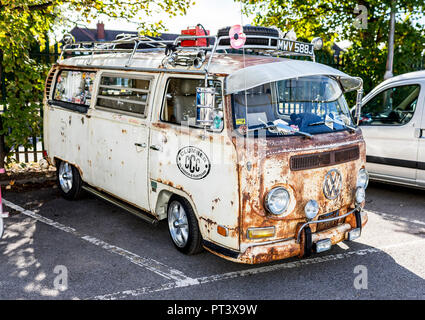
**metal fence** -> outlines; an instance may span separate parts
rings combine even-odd
[[[28,163],[33,162],[37,162],[43,158],[43,149],[42,137],[30,137],[29,140],[31,146],[30,148],[26,148],[22,146],[16,146],[12,147],[11,156],[12,161]],[[58,58],[60,56],[59,51],[59,44],[55,43],[54,45],[50,46],[48,39],[42,51],[39,44],[37,44],[31,48],[30,56],[40,64],[44,64],[48,66],[52,65]],[[5,75],[0,71],[0,89],[1,97],[0,101],[3,100],[6,94],[6,90]],[[43,110],[41,106],[40,111],[40,115],[43,116]],[[1,67],[2,58],[0,55],[0,69]]]
[[[30,148],[24,148],[23,146],[19,146],[15,149],[12,152],[12,159],[18,163],[25,162],[23,163],[37,162],[43,158],[43,145],[41,137],[40,138],[32,137],[31,140],[32,147]]]

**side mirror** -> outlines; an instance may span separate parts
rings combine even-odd
[[[75,44],[73,43],[75,43],[75,39],[73,35],[69,33],[65,34],[62,40],[65,45]]]
[[[215,88],[205,87],[196,87],[196,101],[197,111],[196,122],[207,127],[211,126],[214,122],[215,110]]]

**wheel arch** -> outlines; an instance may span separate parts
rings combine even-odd
[[[158,190],[157,188],[158,195],[155,201],[155,214],[158,218],[158,220],[162,220],[167,218],[167,210],[169,202],[172,196],[177,196],[185,199],[188,201],[192,208],[199,223],[199,214],[197,210],[196,206],[191,196],[186,191],[158,183]]]
[[[65,160],[57,156],[54,156],[53,159],[53,163],[58,171],[58,166],[59,162],[67,162],[73,166],[77,169],[80,175],[81,179],[83,179],[83,172],[79,166],[76,163]]]

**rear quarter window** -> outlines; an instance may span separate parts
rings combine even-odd
[[[53,96],[52,104],[67,108],[81,112],[86,112],[90,105],[92,96],[93,85],[96,73],[87,71],[61,70],[57,76]]]

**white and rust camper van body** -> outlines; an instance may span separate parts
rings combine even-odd
[[[204,248],[229,260],[245,263],[260,263],[297,256],[305,256],[314,250],[314,244],[327,239],[332,245],[348,239],[350,231],[361,229],[367,221],[367,215],[362,209],[364,203],[356,203],[356,190],[358,186],[358,172],[365,166],[365,144],[360,129],[335,131],[330,133],[314,134],[312,138],[296,134],[260,138],[241,134],[235,127],[231,94],[227,92],[229,78],[241,71],[258,70],[267,65],[290,69],[296,63],[323,70],[326,76],[338,75],[337,70],[312,62],[265,56],[218,53],[207,53],[204,64],[208,64],[208,72],[201,68],[164,67],[164,52],[160,50],[146,50],[142,52],[114,52],[85,55],[63,59],[53,66],[47,79],[44,106],[44,143],[50,163],[66,162],[77,168],[85,189],[112,199],[147,215],[154,221],[166,219],[170,197],[176,195],[187,200],[196,216]],[[194,79],[203,82],[207,76],[208,82],[220,88],[216,94],[224,117],[220,130],[211,130],[191,125],[194,119],[187,119],[186,126],[163,120],[164,106],[169,98],[166,91],[172,79]],[[142,112],[134,113],[99,106],[103,90],[125,90],[112,85],[105,85],[103,79],[107,77],[122,80],[129,79],[142,83],[135,96],[141,97]],[[59,77],[74,75],[79,76],[80,71],[91,92],[84,107],[78,107],[79,100],[64,102],[54,95]],[[284,215],[274,215],[268,211],[265,202],[268,192],[277,187],[284,187],[291,196]],[[333,200],[326,196],[327,180],[330,172],[338,172],[340,185],[334,187],[338,194]],[[310,199],[317,202],[319,211],[313,219],[306,218],[305,208]],[[262,229],[274,231],[266,237],[250,237],[251,230]],[[185,100],[189,94],[182,94],[175,99]],[[110,97],[105,100],[115,101]]]

